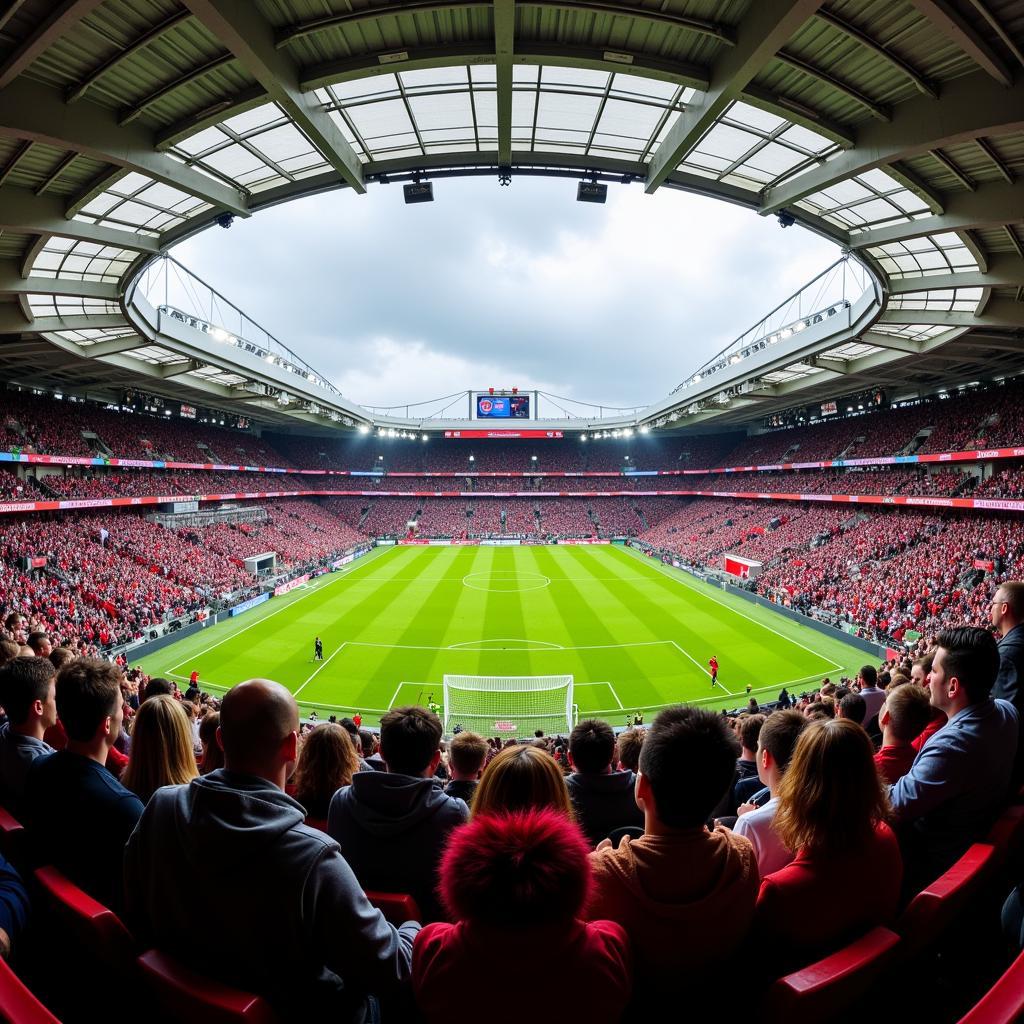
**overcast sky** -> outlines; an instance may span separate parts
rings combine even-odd
[[[782,230],[776,222],[728,204],[668,190],[647,197],[640,186],[610,186],[606,206],[576,203],[573,180],[516,178],[508,189],[489,178],[436,180],[434,204],[405,206],[400,185],[371,185],[364,197],[345,190],[288,203],[236,222],[226,231],[215,227],[175,248],[174,255],[337,385],[346,396],[364,404],[389,405],[427,399],[470,388],[519,386],[609,405],[640,405],[661,397],[698,366],[839,256],[838,247],[797,227]]]

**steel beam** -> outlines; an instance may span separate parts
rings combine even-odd
[[[298,128],[347,183],[358,192],[365,192],[362,167],[358,156],[339,128],[315,98],[302,92],[298,66],[286,52],[276,48],[273,29],[250,0],[185,0],[185,5],[228,49],[267,92],[269,97],[286,112]]]
[[[68,109],[60,91],[38,83],[21,79],[0,90],[0,137],[20,138],[66,150],[74,150],[90,158],[143,174],[240,216],[248,216],[247,204],[239,191],[222,184],[174,159],[155,150],[152,132],[140,125],[118,126],[115,112],[84,100]]]
[[[894,107],[892,121],[888,124],[869,122],[858,132],[856,147],[839,154],[820,166],[766,190],[760,212],[765,215],[774,213],[806,197],[866,171],[966,140],[1024,130],[1024,79],[1005,89],[986,76],[978,74],[951,81],[943,90],[941,104],[920,96]]]
[[[53,6],[47,15],[11,53],[7,55],[0,67],[0,90],[10,84],[67,31],[101,4],[104,0],[65,0]]]
[[[494,0],[494,17],[498,146],[499,166],[511,164],[512,146],[513,70],[515,15],[515,0]]]
[[[739,27],[736,46],[724,52],[713,68],[709,87],[700,106],[695,106],[681,114],[651,159],[646,189],[649,194],[656,191],[724,112],[793,35],[821,7],[821,0],[757,0]]]
[[[912,6],[950,41],[963,51],[984,71],[1002,85],[1009,86],[1012,80],[1008,69],[1003,61],[993,49],[959,12],[946,0],[910,0]]]

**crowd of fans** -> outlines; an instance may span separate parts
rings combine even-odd
[[[1024,763],[1019,743],[1024,661],[1024,583],[1006,582],[990,590],[988,629],[957,626],[918,644],[917,656],[864,665],[857,675],[732,716],[686,704],[665,707],[646,728],[639,712],[618,736],[604,720],[580,720],[567,735],[491,739],[460,729],[445,742],[439,716],[420,705],[391,708],[371,732],[360,716],[303,725],[293,695],[263,678],[237,684],[219,701],[203,693],[195,676],[186,692],[164,679],[53,647],[15,611],[0,619],[0,801],[28,830],[14,866],[0,859],[0,956],[19,952],[39,910],[17,871],[48,863],[121,918],[143,948],[158,948],[196,972],[261,996],[282,1019],[451,1021],[453,999],[488,1006],[488,1020],[520,1020],[520,1000],[495,997],[526,984],[533,1000],[572,996],[575,1013],[597,1023],[657,1018],[685,979],[692,980],[691,1006],[713,1006],[741,964],[745,997],[754,1002],[774,979],[835,952],[880,925],[891,926],[916,893],[945,874],[989,830],[1016,793]],[[217,928],[198,927],[210,910],[210,889],[196,882],[216,863],[231,865],[216,880]],[[1003,911],[1008,939],[1020,948],[1021,892],[1012,890]],[[904,980],[906,1006],[923,1008],[933,977]],[[371,901],[374,893],[398,894],[406,913],[387,918]],[[44,997],[61,1007],[81,996],[48,984],[42,971]],[[836,889],[837,874],[866,884]],[[887,1014],[902,993],[886,990]]]

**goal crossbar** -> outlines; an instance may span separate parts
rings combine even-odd
[[[444,701],[444,731],[450,735],[458,728],[488,735],[526,736],[541,730],[547,733],[568,733],[575,723],[576,714],[573,702],[573,675],[518,676],[478,676],[446,674],[443,679]]]

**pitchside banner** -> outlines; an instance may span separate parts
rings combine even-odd
[[[229,616],[234,617],[242,614],[269,600],[271,595],[268,593],[263,593],[256,597],[245,601],[233,607],[229,610]]]
[[[275,588],[273,592],[274,596],[281,596],[309,581],[311,575],[307,573]]]

